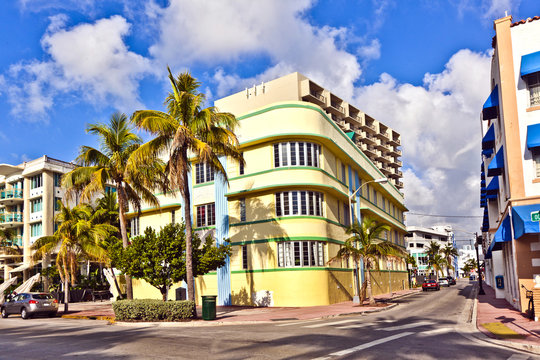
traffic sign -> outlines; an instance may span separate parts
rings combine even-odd
[[[540,211],[530,212],[531,217],[531,221],[536,222],[540,222]]]

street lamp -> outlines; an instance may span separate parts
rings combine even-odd
[[[483,288],[482,279],[482,275],[479,260],[479,253],[478,249],[479,243],[479,239],[481,239],[481,237],[477,236],[477,233],[475,233],[475,246],[477,262],[478,277],[480,278],[478,279],[479,285],[479,290],[478,294],[481,295],[485,295],[485,292]]]
[[[363,184],[359,187],[348,197],[349,205],[350,220],[349,225],[352,226],[353,222],[353,211],[351,210],[352,206],[352,200],[357,193],[366,185],[370,183],[377,183],[384,184],[388,182],[388,178],[380,178],[374,180],[368,181]],[[360,294],[359,273],[358,264],[356,261],[355,268],[355,274],[356,294],[353,298],[353,303],[360,304]],[[358,248],[358,243],[359,242],[355,241],[355,247]]]

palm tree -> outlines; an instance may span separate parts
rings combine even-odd
[[[59,223],[58,228],[52,236],[45,236],[40,238],[32,245],[32,249],[36,251],[33,256],[35,261],[56,252],[56,265],[59,271],[61,280],[64,284],[65,297],[64,306],[64,312],[68,312],[69,294],[69,286],[76,283],[78,263],[83,258],[91,260],[102,261],[107,261],[107,253],[104,248],[100,246],[100,242],[117,228],[107,224],[96,224],[91,221],[93,211],[92,207],[86,204],[81,204],[71,208],[60,202],[60,210],[54,220]]]
[[[108,124],[101,123],[88,125],[87,132],[98,136],[100,141],[100,150],[87,146],[82,146],[76,162],[81,165],[63,176],[62,185],[74,192],[80,192],[81,201],[90,201],[95,194],[104,193],[106,185],[112,183],[116,186],[118,197],[118,211],[120,223],[120,232],[124,249],[129,245],[127,232],[126,215],[130,204],[136,212],[140,212],[142,201],[158,208],[159,203],[153,192],[159,185],[166,186],[162,181],[163,177],[164,164],[156,158],[146,159],[140,157],[134,158],[133,154],[142,145],[142,139],[133,132],[125,114],[113,113]],[[133,298],[132,283],[131,278],[126,275],[126,291],[128,300]]]
[[[356,266],[361,259],[363,259],[367,273],[366,280],[366,289],[369,299],[369,304],[374,304],[375,302],[372,292],[371,279],[371,269],[378,268],[378,260],[382,257],[404,257],[405,253],[399,246],[388,241],[379,239],[382,232],[391,230],[389,226],[379,223],[371,218],[365,217],[360,225],[354,223],[351,227],[347,229],[347,234],[352,234],[353,236],[347,239],[334,258],[332,258],[329,262],[339,259],[339,260],[352,258]],[[359,247],[355,246],[358,241]]]
[[[459,253],[455,247],[451,244],[447,244],[441,251],[446,261],[447,267],[447,276],[450,276],[450,269],[455,269],[452,265],[452,261],[453,261],[455,257],[459,256]]]
[[[434,241],[431,241],[428,245],[425,251],[425,252],[431,260],[434,256],[440,253],[441,245],[438,243]]]
[[[429,267],[431,268],[435,271],[437,282],[439,279],[439,270],[443,275],[443,265],[447,265],[446,260],[442,255],[438,254],[434,255],[434,256],[429,258],[428,263]]]
[[[203,108],[205,95],[197,91],[201,84],[187,72],[181,73],[175,79],[168,67],[170,83],[173,89],[166,98],[167,112],[148,110],[136,111],[131,118],[139,129],[145,130],[155,137],[143,145],[137,152],[140,159],[150,156],[158,157],[167,154],[168,158],[166,169],[172,190],[178,190],[183,199],[186,230],[186,278],[189,300],[195,301],[192,250],[192,227],[190,193],[188,179],[191,165],[188,154],[196,156],[199,162],[208,164],[228,182],[227,174],[218,156],[224,155],[243,162],[238,140],[234,132],[239,123],[233,114],[220,112],[214,107]]]

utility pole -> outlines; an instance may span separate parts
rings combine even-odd
[[[480,265],[479,260],[479,253],[478,249],[479,243],[479,238],[476,232],[475,233],[475,246],[477,262],[478,279],[479,285],[479,295],[485,295],[485,290],[484,292],[482,281],[482,277]]]

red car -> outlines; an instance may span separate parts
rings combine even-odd
[[[440,286],[436,280],[425,280],[423,284],[422,285],[422,290],[425,291],[430,290],[430,289],[438,291],[440,290]]]

